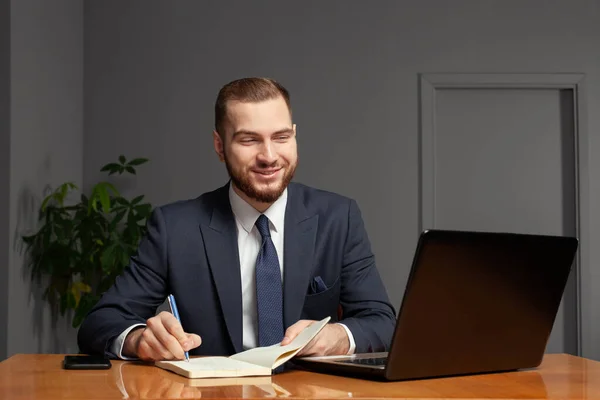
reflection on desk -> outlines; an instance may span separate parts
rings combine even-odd
[[[287,397],[291,395],[288,391],[273,382],[271,376],[200,379],[188,379],[167,371],[157,371],[150,380],[146,374],[141,374],[135,369],[141,366],[147,368],[155,368],[150,365],[130,362],[117,364],[113,369],[115,377],[115,384],[125,399],[133,398],[140,399],[146,399],[167,398],[171,399],[186,398],[210,397],[215,396],[215,388],[218,388],[219,397],[226,393],[225,397],[251,398],[256,397]]]
[[[63,355],[20,355],[11,357],[0,364],[0,399],[74,399],[195,398],[297,398],[391,398],[432,399],[436,398],[495,399],[600,399],[600,362],[567,355],[547,355],[539,369],[506,373],[490,374],[396,382],[379,382],[301,371],[290,371],[268,377],[221,378],[213,379],[189,379],[145,363],[114,361],[111,370],[64,370],[61,366]]]
[[[151,372],[153,378],[149,379],[148,373],[140,374],[138,367],[151,367],[140,363],[121,363],[113,370],[117,371],[115,382],[124,398],[174,398],[226,397],[239,398],[284,397],[325,398],[347,398],[362,397],[374,391],[360,389],[365,385],[390,385],[390,383],[375,382],[332,376],[301,371],[269,377],[218,378],[210,379],[188,379],[167,371]],[[456,392],[456,386],[461,385],[468,394],[468,398],[504,399],[519,396],[525,393],[533,394],[535,398],[548,399],[546,386],[541,374],[534,369],[516,374],[508,375],[508,379],[496,381],[490,386],[490,377],[500,378],[500,374],[490,374],[416,381],[398,382],[392,385],[402,385],[402,395],[409,397],[437,397],[441,394],[448,396]],[[349,385],[349,379],[356,384]]]
[[[319,380],[319,385],[311,383],[312,379],[307,379],[303,382],[288,379],[286,374],[272,376],[228,378],[196,379],[188,379],[167,371],[156,371],[140,374],[138,367],[153,368],[147,364],[132,362],[116,364],[113,368],[115,384],[125,399],[133,398],[146,399],[167,398],[171,399],[211,397],[242,398],[285,397],[296,396],[318,398],[328,398],[353,397],[353,393],[348,391],[347,382],[328,379]],[[308,373],[323,378],[328,376]],[[284,387],[289,385],[294,394]],[[328,382],[334,385],[323,386]],[[151,379],[148,374],[152,375]]]

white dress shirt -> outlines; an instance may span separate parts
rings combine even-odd
[[[237,230],[242,294],[242,323],[243,345],[244,350],[257,347],[257,316],[255,282],[255,264],[262,242],[262,238],[254,223],[261,214],[237,194],[230,184],[229,189],[229,199],[236,223]],[[263,214],[268,218],[272,241],[277,252],[282,279],[284,266],[283,254],[284,246],[285,211],[287,204],[288,192],[286,188],[283,193]],[[113,343],[111,349],[114,354],[124,359],[122,352],[125,337],[134,328],[138,326],[144,326],[144,324],[135,324],[123,332]],[[353,354],[355,349],[355,343],[352,333],[344,324],[339,324],[345,329],[351,345],[347,354]]]
[[[243,349],[249,349],[257,346],[257,316],[255,270],[255,265],[262,242],[262,238],[255,224],[261,214],[238,195],[230,184],[229,191],[229,199],[236,223],[237,230],[242,292],[242,319]],[[268,218],[271,237],[277,253],[281,275],[283,282],[283,265],[284,221],[287,202],[287,188],[282,195],[263,213]]]

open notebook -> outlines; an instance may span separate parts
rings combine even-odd
[[[289,344],[282,346],[278,344],[265,347],[259,347],[238,353],[229,357],[219,356],[194,358],[189,361],[157,361],[155,366],[171,371],[188,378],[205,378],[251,376],[262,376],[271,375],[273,370],[293,357],[315,337],[331,318],[327,317],[308,326],[295,337]]]

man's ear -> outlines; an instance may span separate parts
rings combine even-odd
[[[295,136],[297,132],[297,126],[294,122],[293,127],[293,128],[294,136]]]
[[[213,143],[215,151],[217,154],[221,162],[224,162],[225,159],[224,154],[224,145],[223,140],[217,131],[213,131]]]

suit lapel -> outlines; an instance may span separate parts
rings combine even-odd
[[[231,208],[228,195],[228,184],[218,192],[216,204],[212,212],[211,220],[209,225],[202,224],[200,228],[203,236],[208,261],[217,291],[227,328],[236,353],[242,351],[242,306],[240,269],[236,227],[235,220]]]
[[[301,189],[291,183],[288,187],[288,200],[285,217],[284,261],[284,288],[283,292],[284,300],[284,324],[286,328],[298,321],[300,317],[308,284],[310,273],[312,269],[315,244],[318,221],[318,215],[310,215],[304,206]]]

